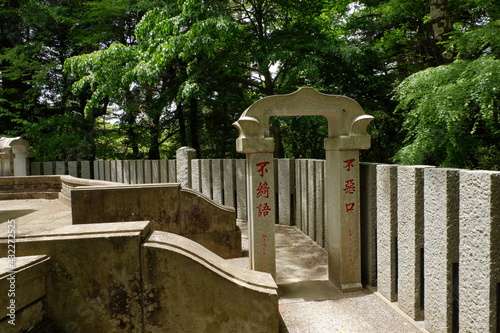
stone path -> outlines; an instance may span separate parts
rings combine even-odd
[[[276,236],[277,280],[280,295],[279,308],[282,318],[280,333],[333,333],[337,332],[352,333],[366,333],[370,332],[385,333],[411,333],[425,332],[422,322],[416,323],[400,311],[395,304],[389,304],[375,293],[368,290],[352,293],[343,294],[328,280],[326,251],[307,237],[304,233],[293,227],[276,225]],[[244,250],[248,250],[248,231],[245,223],[239,223],[242,233]],[[243,266],[248,268],[248,258],[241,258],[231,260]]]
[[[282,318],[280,333],[332,333],[336,332],[355,333],[359,332],[402,333],[425,332],[422,328],[423,323],[416,324],[399,311],[394,304],[389,304],[373,292],[366,290],[354,293],[342,294],[327,280],[327,254],[324,250],[296,228],[276,225],[277,282],[280,296],[279,307]],[[71,224],[71,213],[69,208],[56,200],[14,200],[10,201],[0,201],[0,237],[7,235],[7,222],[10,218],[16,220],[18,234],[32,234],[60,226]],[[248,232],[246,223],[238,223],[242,230],[244,257],[230,260],[237,265],[248,268]]]

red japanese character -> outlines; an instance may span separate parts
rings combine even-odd
[[[263,177],[265,172],[268,172],[267,168],[265,167],[271,162],[265,161],[264,162],[256,163],[257,164],[255,165],[260,167],[257,172],[259,172],[260,176]]]
[[[354,210],[354,208],[355,204],[353,203],[347,203],[349,204],[345,204],[346,210],[346,212],[350,212],[350,211]]]
[[[347,171],[350,171],[352,166],[354,166],[353,161],[354,163],[355,159],[350,159],[342,161],[347,164],[343,167],[347,169]]]
[[[345,181],[345,185],[344,189],[343,189],[346,194],[354,194],[356,188],[353,179],[350,179]]]
[[[269,189],[270,189],[267,182],[263,182],[265,183],[259,183],[259,185],[256,191],[257,191],[257,198],[261,196],[263,196],[267,198],[269,198]]]
[[[258,212],[258,217],[264,216],[264,217],[268,215],[271,210],[267,203],[263,203],[265,204],[259,204],[261,205],[257,206]]]

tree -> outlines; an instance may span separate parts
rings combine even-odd
[[[457,51],[457,59],[450,64],[427,69],[410,76],[398,86],[396,97],[399,102],[397,110],[405,114],[404,128],[407,132],[405,146],[395,155],[398,162],[410,164],[432,164],[443,166],[500,170],[500,120],[499,116],[500,94],[500,20],[490,22],[482,27],[467,31],[460,31],[451,37],[450,47]]]

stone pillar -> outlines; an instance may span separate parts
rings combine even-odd
[[[126,184],[131,184],[130,165],[130,161],[126,160],[124,160],[123,162],[122,160],[123,176],[123,182]]]
[[[43,174],[46,175],[52,175],[54,174],[53,167],[53,162],[43,162]]]
[[[246,167],[246,161],[243,159],[237,159],[235,163],[236,169],[236,207],[237,219],[242,220],[248,220],[247,195],[247,190]]]
[[[302,230],[302,223],[303,225],[302,216],[303,218],[302,209],[302,198],[303,194],[302,183],[302,165],[301,160],[297,159],[295,161],[295,182],[296,186],[295,193],[296,193],[295,198],[295,224],[298,229]]]
[[[326,158],[326,176],[325,203],[327,207],[326,222],[326,247],[328,254],[328,261],[329,279],[343,292],[361,290],[360,237],[360,226],[359,221],[360,217],[359,178],[359,150],[338,150],[332,138],[327,138],[325,142]]]
[[[131,160],[129,161],[130,173],[130,184],[137,184],[137,171],[136,162],[135,160]]]
[[[224,200],[223,199],[223,179],[222,160],[218,159],[212,159],[211,161],[212,179],[212,196],[213,200],[221,204],[223,204]]]
[[[223,175],[224,201],[224,205],[230,206],[232,207],[236,207],[235,194],[235,184],[236,180],[235,173],[235,159],[223,159]]]
[[[124,161],[120,160],[117,160],[116,163],[116,181],[120,183],[125,183],[124,178]]]
[[[316,183],[316,243],[323,247],[325,246],[325,197],[324,199],[325,186],[324,181],[320,181]],[[316,165],[316,169],[317,179],[324,180],[325,161],[317,161]]]
[[[361,250],[362,282],[375,288],[377,284],[377,201],[377,164],[371,163],[360,163],[360,189],[361,211],[360,219],[361,229]]]
[[[81,178],[87,179],[91,179],[91,168],[90,161],[81,161]]]
[[[144,165],[144,183],[147,184],[152,183],[152,169],[151,160],[145,160],[143,161]]]
[[[144,161],[142,160],[136,160],[136,168],[137,184],[144,184],[145,179],[144,166]]]
[[[78,162],[76,161],[69,161],[68,164],[68,173],[69,175],[74,177],[78,177]]]
[[[160,160],[160,183],[167,183],[169,182],[168,175],[169,168],[168,165],[168,160]]]
[[[177,160],[175,159],[172,159],[168,160],[168,181],[169,183],[173,183],[177,182],[177,164],[176,166]]]
[[[397,193],[398,199],[398,242],[397,246],[398,250],[398,307],[414,320],[423,320],[424,316],[423,307],[424,307],[423,290],[424,281],[423,268],[424,235],[424,198],[423,194],[424,184],[423,171],[425,167],[405,166],[398,166],[398,185]]]
[[[111,181],[111,173],[112,175],[111,166],[111,161],[109,160],[105,160],[104,163],[104,180],[107,181]]]
[[[274,187],[273,152],[263,152],[261,153],[247,153],[247,164],[246,168],[247,172],[247,189],[249,228],[249,246],[250,268],[256,270],[270,273],[274,278],[276,274],[275,251],[275,196]]]
[[[277,167],[278,171],[277,185],[278,187],[278,198],[279,214],[278,218],[279,224],[284,225],[293,225],[293,198],[295,177],[294,174],[294,159],[279,159]]]
[[[191,188],[191,159],[196,158],[196,150],[192,148],[188,147],[180,147],[176,152],[176,160],[177,180],[181,185],[182,187],[186,187]]]
[[[209,159],[201,159],[201,192],[206,196],[212,199],[213,198],[212,191],[212,183],[211,160]]]
[[[304,160],[300,160],[300,165],[301,181],[300,185],[301,189],[300,204],[301,202],[301,230],[306,234],[308,234],[308,227],[309,223],[308,216],[308,199],[307,201],[308,193],[308,182],[309,178],[308,175],[307,160],[303,159]]]
[[[316,216],[316,205],[319,204],[316,200],[316,188],[317,190],[316,181],[316,160],[307,160],[307,173],[308,177],[307,186],[307,217],[308,223],[307,234],[311,239],[316,241],[316,225],[317,221]]]
[[[110,167],[110,181],[115,182],[117,181],[117,161],[115,160],[111,160],[109,165]]]
[[[458,312],[458,308],[453,308],[453,289],[454,285],[453,266],[458,264],[459,256],[458,250],[459,244],[459,223],[458,219],[459,205],[459,170],[435,168],[424,169],[424,228],[425,250],[424,254],[425,270],[425,328],[430,332],[442,333],[453,332],[453,314]]]
[[[377,168],[377,230],[377,289],[379,293],[391,302],[397,301],[397,276],[398,272],[397,243],[397,231],[398,227],[397,222],[397,166],[393,165],[378,165]]]
[[[40,172],[41,163],[39,162],[32,162],[31,165],[31,170],[30,174],[33,175],[38,175],[42,174]],[[0,173],[1,175],[1,171]]]
[[[56,175],[66,175],[66,162],[64,161],[57,161],[56,163],[55,161],[56,167]]]
[[[192,159],[191,162],[191,178],[190,176],[191,182],[191,188],[196,191],[201,192],[202,187],[201,176],[201,160],[199,159]]]
[[[152,178],[152,183],[160,183],[160,161],[158,160],[151,160]]]
[[[500,172],[476,171],[460,171],[460,187],[459,230],[460,238],[459,251],[460,255],[459,272],[459,332],[500,332],[498,325],[500,288]]]

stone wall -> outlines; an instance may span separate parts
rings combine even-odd
[[[241,232],[236,224],[236,217],[234,208],[221,205],[193,190],[181,188],[180,184],[172,183],[168,184],[150,184],[134,185],[116,184],[112,186],[85,186],[73,188],[71,192],[71,204],[73,224],[121,222],[133,220],[147,220],[151,222],[151,227],[155,230],[170,232],[187,237],[201,244],[212,251],[225,258],[241,257]]]
[[[58,198],[61,187],[61,181],[59,176],[24,176],[22,177],[0,177],[0,200],[29,199],[54,199]]]
[[[37,321],[50,320],[50,328],[42,331],[67,332],[221,332],[229,331],[246,332],[277,332],[279,320],[277,286],[270,275],[241,268],[219,257],[196,243],[177,235],[161,232],[152,232],[148,222],[115,223],[71,225],[36,235],[17,238],[16,254],[19,264],[17,278],[19,293],[27,299],[16,298],[16,326],[6,325],[7,317],[0,318],[0,327],[8,327],[10,332],[21,332],[33,327]],[[24,269],[23,258],[40,258],[46,260],[43,267],[39,265],[29,270]],[[8,274],[0,262],[0,289],[5,291]],[[9,240],[0,238],[0,252],[7,253]],[[7,292],[2,292],[0,303],[5,305]],[[27,310],[33,310],[29,318],[23,315]]]

